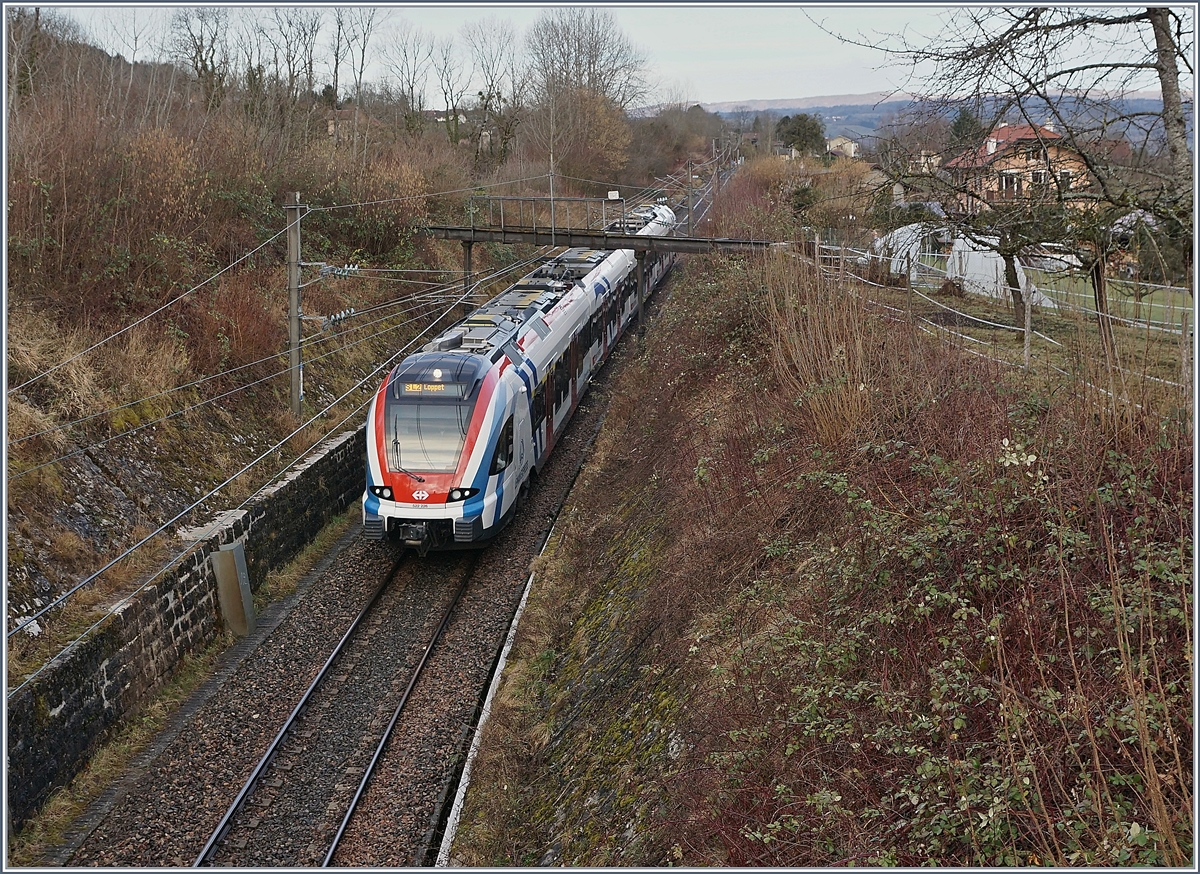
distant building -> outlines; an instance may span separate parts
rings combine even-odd
[[[913,174],[932,175],[936,175],[941,165],[941,156],[937,152],[926,149],[922,149],[916,155],[909,159],[909,172]]]
[[[360,136],[364,136],[369,127],[374,126],[377,130],[380,124],[365,112],[360,111],[356,106],[346,109],[330,110],[326,115],[328,136],[338,142],[353,137],[357,126],[357,131]]]
[[[839,136],[826,140],[826,153],[838,157],[854,158],[858,157],[859,148],[859,144],[847,136]]]
[[[1066,198],[1088,182],[1086,166],[1078,154],[1063,143],[1063,137],[1049,125],[1000,123],[978,146],[959,155],[945,164],[958,193],[958,206],[963,213],[975,214],[993,204],[1006,202]]]

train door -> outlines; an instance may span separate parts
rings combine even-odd
[[[512,462],[513,476],[507,479],[507,487],[517,492],[523,490],[536,459],[536,449],[533,434],[533,424],[531,418],[531,406],[527,402],[527,390],[522,383],[514,406],[513,417],[513,444],[514,457]],[[514,494],[511,499],[516,502],[518,495]]]
[[[575,335],[572,339],[568,348],[568,370],[570,386],[570,406],[573,408],[577,402],[578,394],[577,378],[579,373],[579,361],[580,357],[579,342],[579,336]]]
[[[547,385],[551,384],[547,373],[535,388],[530,405],[530,422],[533,445],[534,463],[539,464],[549,445],[549,434],[543,431],[548,415]]]
[[[509,413],[498,436],[489,467],[489,491],[494,489],[497,496],[493,519],[488,519],[485,510],[484,525],[495,525],[513,504],[516,498],[517,484],[513,476],[516,472],[514,465],[516,450],[514,435],[514,413]]]
[[[556,436],[559,432],[562,424],[565,420],[571,405],[571,390],[572,384],[570,346],[555,363],[551,370],[550,380],[553,388],[549,395],[551,414],[551,428]]]

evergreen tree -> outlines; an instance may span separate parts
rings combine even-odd
[[[780,138],[787,145],[807,154],[822,154],[825,150],[825,131],[823,121],[818,117],[805,113],[793,117],[787,116],[780,120],[777,130]]]
[[[982,140],[985,133],[983,126],[977,116],[964,106],[958,112],[950,128],[951,141],[950,146],[952,152],[959,153],[978,144]]]

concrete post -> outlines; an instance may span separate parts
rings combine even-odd
[[[1032,331],[1031,327],[1032,309],[1032,284],[1029,285],[1024,296],[1024,319],[1025,323],[1024,334],[1024,345],[1023,349],[1024,367],[1027,371],[1030,367],[1031,355],[1031,335]]]
[[[1181,382],[1190,395],[1193,369],[1192,364],[1192,338],[1189,320],[1189,313],[1186,309],[1182,311],[1181,326]]]
[[[688,209],[687,228],[688,236],[693,236],[693,192],[692,179],[693,177],[691,160],[687,161],[687,187]]]

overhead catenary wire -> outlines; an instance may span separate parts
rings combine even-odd
[[[426,193],[401,197],[353,203],[324,206],[308,206],[308,213],[329,212],[338,210],[390,204],[423,199],[452,194],[467,193],[489,188],[520,184],[546,178],[550,174],[540,174],[535,176],[512,180],[443,191]]]
[[[6,639],[27,628],[51,610],[62,604],[75,593],[177,522],[198,506],[234,481],[244,473],[266,458],[290,439],[371,380],[452,312],[459,303],[468,296],[470,292],[465,292],[458,300],[399,350],[336,399],[309,418],[289,434],[274,444],[238,471],[103,566],[41,608],[6,634]],[[369,403],[368,399],[349,415],[353,414]],[[238,509],[244,507],[249,498]]]
[[[291,228],[289,224],[254,249],[156,309],[126,326],[105,337],[88,347],[18,385],[8,388],[7,393],[12,394],[53,373],[72,362],[138,326],[211,282],[257,253],[285,234]],[[506,185],[519,184],[545,178],[548,173],[527,178],[456,189],[412,195],[400,198],[318,207],[308,207],[307,212],[312,213],[386,204],[467,192]]]
[[[263,452],[237,472],[105,565],[32,615],[6,634],[8,638],[33,624],[50,610],[66,601],[69,597],[172,525],[261,461],[268,457],[288,440],[372,380],[395,359],[407,351],[473,293],[476,283],[472,288],[463,292],[452,301],[451,305],[411,340],[352,387],[319,411],[288,435]],[[9,697],[30,681],[49,665],[111,615],[110,611],[106,615],[39,669],[10,693]],[[159,575],[190,551],[190,547],[177,555],[148,581],[124,600],[118,608],[143,589]],[[333,430],[342,425],[351,416],[361,411],[370,402],[369,398],[350,411]],[[312,447],[282,469],[269,483],[310,451]],[[255,495],[251,494],[235,511],[244,507]],[[517,265],[510,265],[498,272],[502,273],[510,270]],[[265,485],[254,494],[261,493]],[[332,431],[320,439],[326,439]]]
[[[442,274],[454,272],[452,268],[386,268],[365,266],[359,265],[358,270],[363,273],[433,273]]]
[[[11,482],[49,466],[83,454],[91,450],[101,448],[115,441],[134,435],[151,427],[225,399],[276,378],[289,372],[290,367],[285,367],[261,378],[229,390],[215,396],[171,412],[158,418],[141,423],[135,427],[84,446],[20,471],[6,478]],[[388,333],[408,326],[425,317],[419,316],[388,327],[310,358],[309,363],[321,360]],[[396,317],[392,314],[355,327],[350,330],[358,330]],[[444,303],[445,299],[423,302],[422,306]],[[455,306],[462,298],[461,292],[458,298],[454,298]],[[324,342],[332,338],[320,338],[319,342]],[[258,362],[280,357],[276,355]],[[490,277],[481,281],[491,281]],[[422,307],[415,307],[410,312]],[[99,413],[92,417],[105,414]]]
[[[194,286],[185,291],[153,311],[77,353],[37,375],[14,387],[8,389],[7,394],[12,394],[49,375],[139,325],[205,286],[237,265],[246,260],[286,233],[286,227],[251,251]]]
[[[196,548],[196,544],[192,544],[176,554],[140,586],[107,611],[103,616],[82,632],[72,641],[24,679],[22,683],[9,692],[7,697],[11,699],[20,689],[27,685],[101,625],[112,615],[124,607],[138,594],[146,589],[180,560]],[[312,444],[278,471],[261,487],[244,500],[233,512],[240,511],[267,487],[345,424],[350,417],[357,414],[369,403],[369,399],[350,412]],[[219,491],[219,487],[191,505],[185,513],[198,506],[210,496]],[[263,455],[268,454],[292,436],[301,431],[307,422]],[[253,462],[229,480],[230,482],[251,466]]]
[[[66,601],[73,594],[111,568],[117,563],[131,554],[137,549],[144,545],[155,536],[161,533],[193,509],[203,503],[203,501],[215,494],[243,473],[268,456],[277,449],[288,439],[325,413],[327,410],[331,409],[347,397],[353,392],[358,390],[373,376],[410,346],[418,339],[425,334],[435,326],[460,303],[470,295],[471,290],[467,290],[460,296],[456,299],[452,305],[428,326],[419,333],[416,338],[388,359],[384,364],[379,366],[369,375],[358,383],[356,385],[312,417],[284,440],[277,442],[274,446],[267,450],[236,473],[227,479],[215,488],[165,523],[106,564],[102,567],[40,609],[34,614],[18,624],[15,628],[8,632],[6,636],[10,638],[16,633],[29,627],[48,612]],[[116,437],[127,436],[130,432],[126,432]],[[271,239],[276,238],[284,232],[282,231]],[[122,332],[134,326],[132,325],[122,330]],[[471,288],[477,287],[479,283],[475,283]],[[360,409],[368,402],[364,402],[358,409]],[[222,272],[229,269],[227,266]],[[211,281],[215,276],[206,281]],[[511,269],[511,265],[510,267],[505,269]],[[271,376],[276,376],[276,373]]]
[[[281,353],[275,353],[254,361],[212,374],[182,385],[178,386],[50,427],[34,433],[8,441],[10,447],[78,425],[102,416],[108,415],[200,385],[279,358]],[[410,309],[364,323],[348,327],[346,331],[357,331],[394,317],[442,302],[457,295],[460,287],[458,281],[442,284],[413,296],[383,303],[354,312],[354,318],[387,308],[415,303]],[[521,268],[536,260],[535,256],[495,270],[480,277],[474,285],[492,281],[505,274]],[[307,339],[304,343],[307,348],[337,340],[337,334]],[[288,367],[271,374],[268,378],[273,378],[287,372]],[[335,352],[357,345],[361,340],[339,347]],[[367,336],[364,340],[374,338],[395,328],[390,329]],[[32,468],[8,478],[14,479],[38,468]],[[265,381],[260,379],[241,387],[248,388]],[[171,416],[165,416],[145,424],[155,424]],[[141,429],[134,429],[114,436],[121,437]],[[319,360],[327,355],[322,354],[309,361]],[[411,324],[410,320],[395,327]],[[58,461],[71,456],[67,455],[54,460]]]
[[[279,358],[282,353],[274,353],[257,360],[202,377],[196,380],[78,418],[57,424],[49,428],[9,441],[10,447],[81,424],[102,416],[110,415],[146,402],[159,399],[222,378],[230,376],[238,372]],[[444,295],[440,295],[407,310],[401,311],[398,315],[414,311],[427,304],[442,302]],[[331,341],[335,336],[311,338],[308,343],[314,345]],[[390,317],[385,317],[348,329],[356,330],[385,320]],[[286,368],[272,373],[272,377],[288,372]],[[408,298],[405,303],[413,302],[414,298]]]
[[[356,385],[332,402],[286,437],[264,452],[237,472],[185,509],[157,529],[113,559],[107,564],[35,613],[35,614],[19,624],[7,634],[8,638],[29,627],[51,610],[64,603],[76,592],[111,568],[118,562],[127,557],[154,537],[161,533],[189,512],[217,493],[223,488],[275,451],[285,442],[342,401],[352,393],[361,389],[372,377],[402,354],[419,338],[430,331],[460,303],[469,296],[472,290],[481,283],[477,282],[471,288],[464,291],[462,295],[455,299],[449,308],[432,322],[404,347],[391,356],[387,361],[375,368],[370,375],[359,381]],[[36,671],[19,686],[10,693],[10,697],[26,685],[60,657],[64,652],[68,651],[88,634],[102,623],[107,616],[113,615],[111,610],[107,615],[94,624],[72,643],[58,653]],[[169,566],[161,568],[152,578],[123,600],[122,605],[128,602],[138,592],[143,591],[149,584],[166,570]],[[357,408],[342,419],[342,424],[352,415],[362,409],[369,401],[369,399],[360,404]],[[191,547],[176,557],[176,561],[184,555],[191,551]],[[289,468],[296,462],[292,461],[284,470]],[[249,498],[241,504],[243,508],[250,499]],[[327,353],[332,354],[345,346]],[[128,432],[116,437],[127,436]],[[332,432],[327,432],[324,439]],[[400,326],[393,326],[390,330]],[[334,428],[340,427],[341,423]],[[210,277],[209,282],[214,277]]]
[[[275,353],[269,356],[223,371],[200,378],[191,382],[76,419],[58,424],[50,428],[9,441],[9,445],[14,446],[35,438],[45,436],[81,424],[99,417],[108,415],[200,385],[279,358],[281,353]],[[348,329],[356,330],[408,312],[413,312],[425,306],[443,302],[445,295],[440,295],[420,302],[416,307]],[[334,336],[314,338],[308,342],[314,345],[331,341]],[[288,372],[289,367],[273,372],[268,379]],[[263,380],[257,380],[242,387],[245,388],[257,384]],[[134,431],[127,431],[115,436],[123,436]],[[370,337],[378,336],[384,332],[379,332]],[[395,327],[411,323],[411,320]]]

